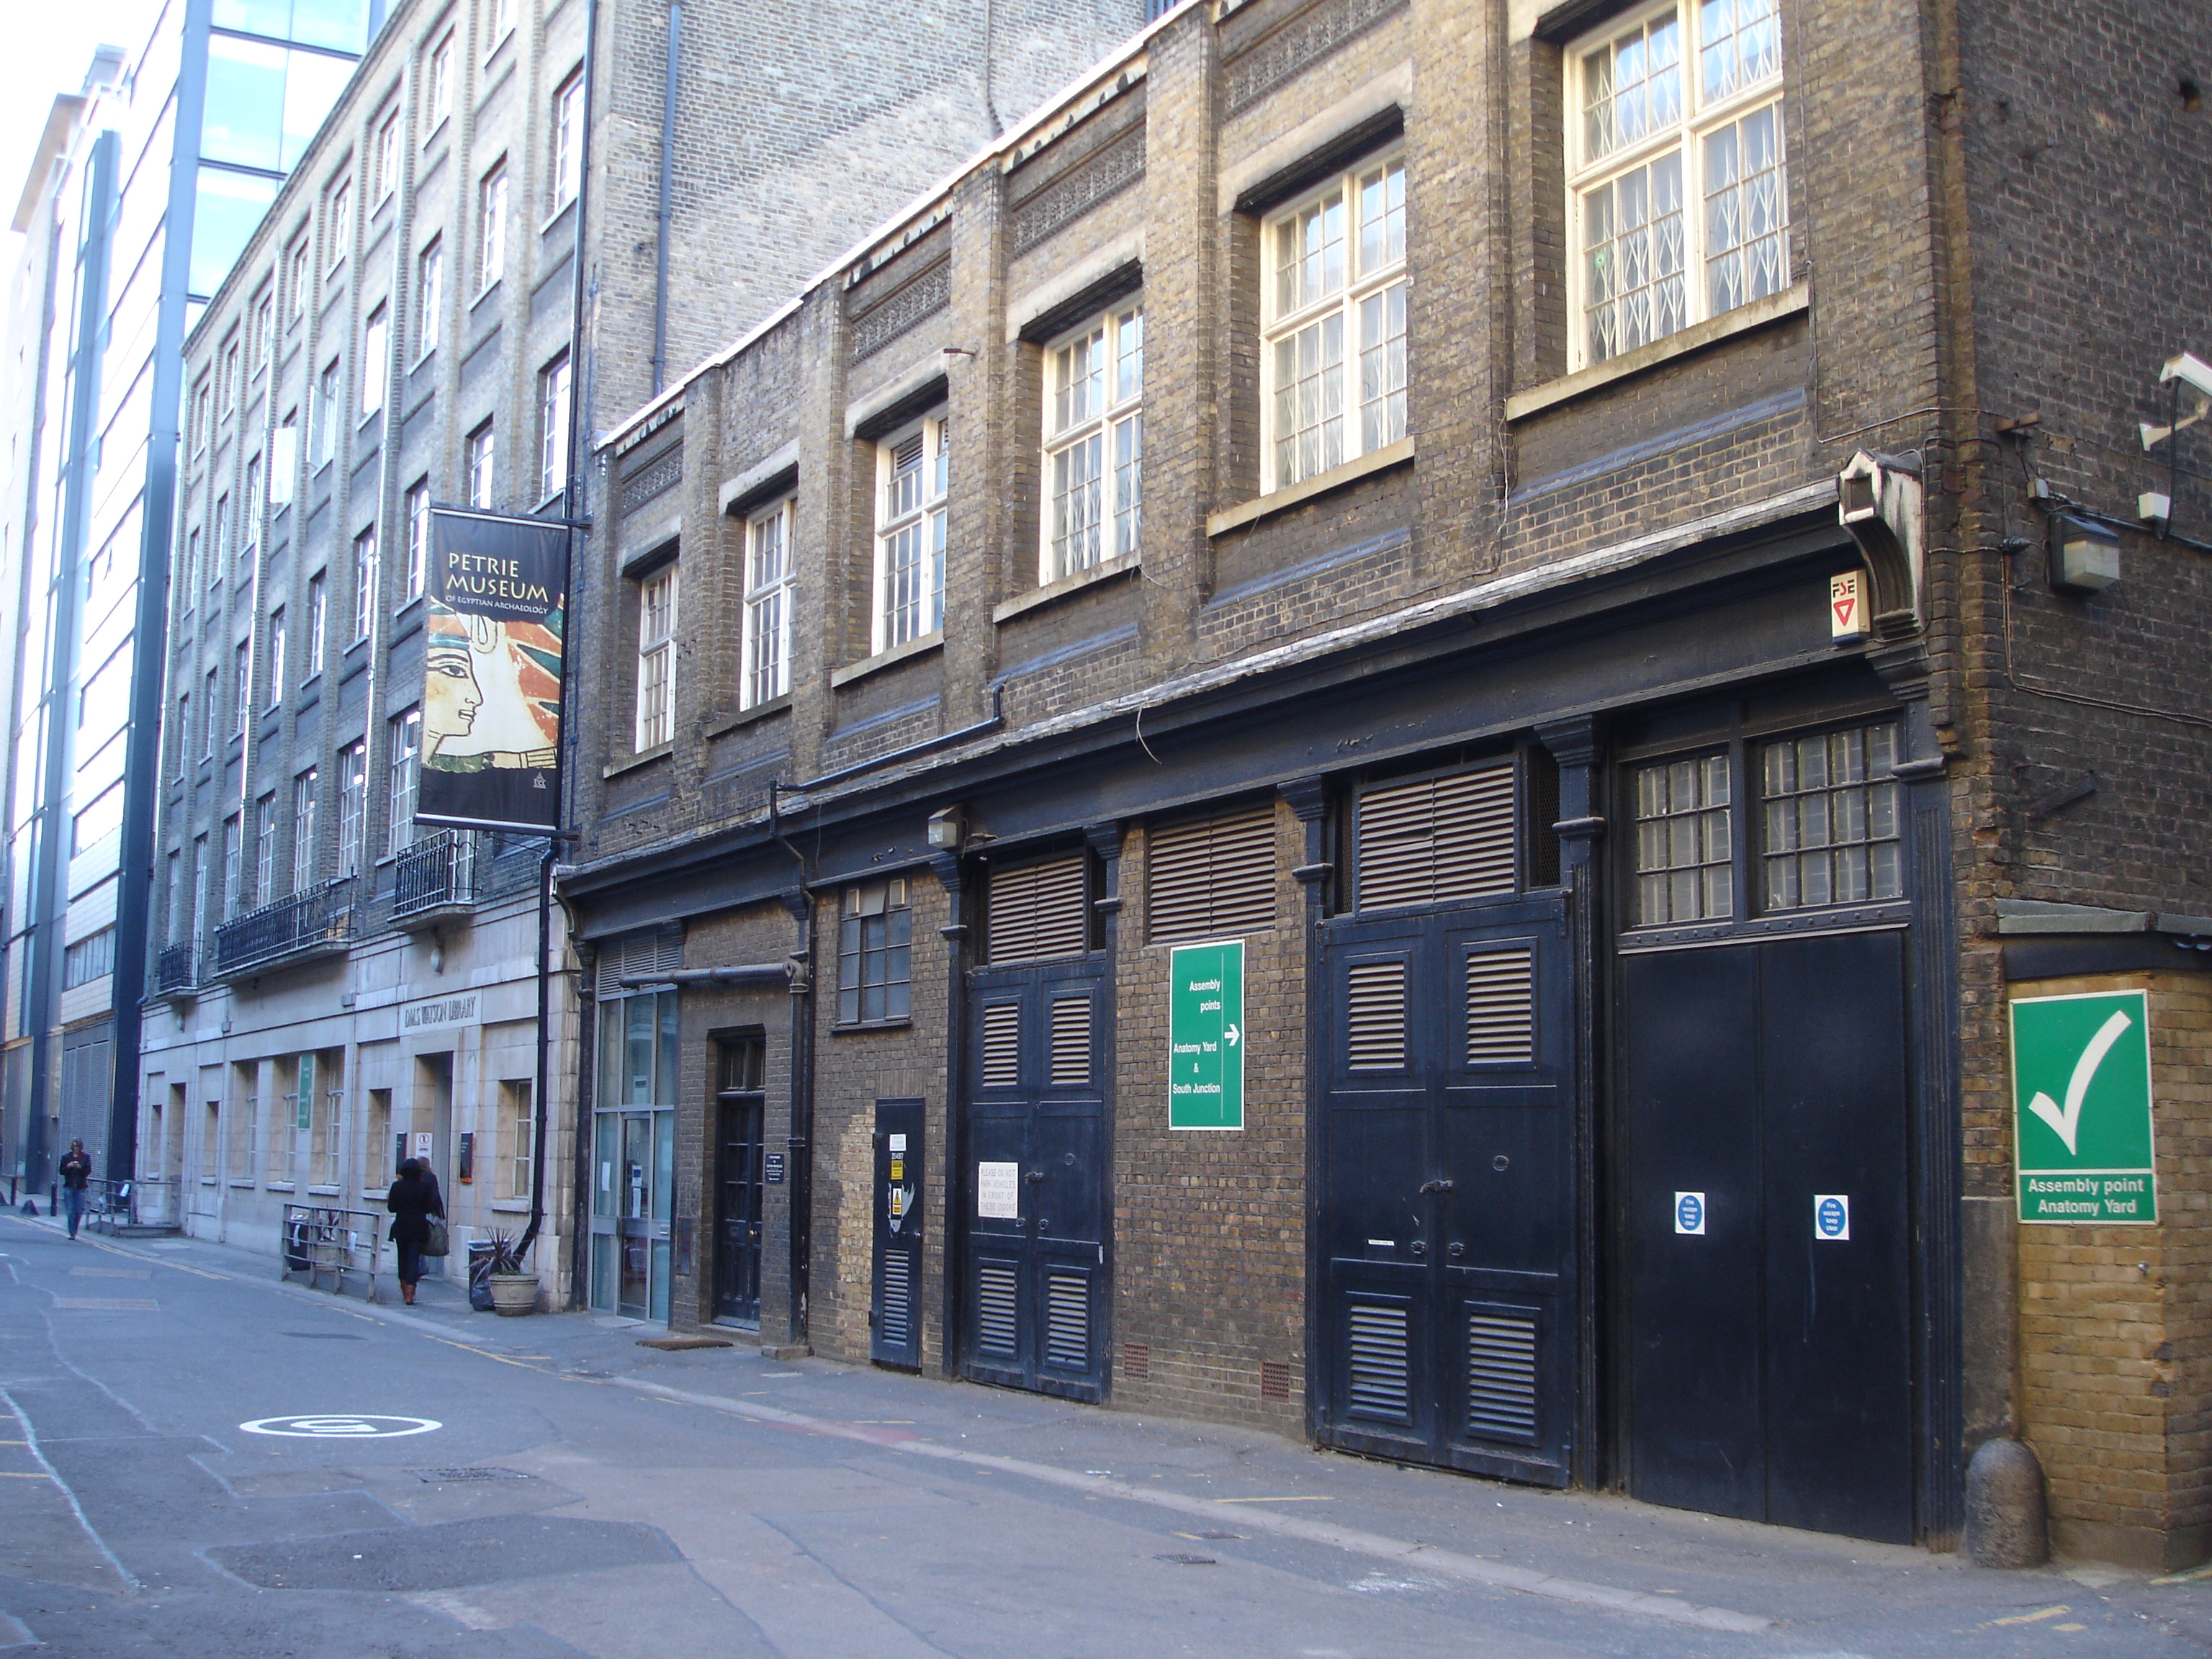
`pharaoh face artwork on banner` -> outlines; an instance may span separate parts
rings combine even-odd
[[[439,507],[431,515],[418,823],[540,833],[558,827],[568,529],[538,520]]]

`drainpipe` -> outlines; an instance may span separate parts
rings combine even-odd
[[[798,930],[791,976],[791,1102],[787,1146],[788,1158],[790,1282],[788,1341],[795,1346],[806,1342],[810,1261],[813,1049],[815,1021],[812,908],[805,857],[782,832],[779,783],[772,779],[769,788],[771,835],[792,856],[799,867],[799,884],[787,901]]]
[[[654,341],[652,362],[652,393],[657,398],[664,389],[666,367],[666,330],[672,188],[681,33],[682,0],[670,0],[666,28],[666,56],[661,128],[656,245],[656,279],[654,308]]]

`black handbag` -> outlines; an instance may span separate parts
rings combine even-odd
[[[449,1233],[446,1220],[442,1216],[431,1215],[425,1218],[428,1231],[427,1237],[420,1250],[421,1255],[441,1257],[447,1255],[450,1249]]]

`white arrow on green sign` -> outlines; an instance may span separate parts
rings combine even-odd
[[[1244,1126],[1244,944],[1238,939],[1173,948],[1170,954],[1170,1127],[1179,1130],[1242,1130]]]
[[[2019,1215],[2024,1224],[2148,1224],[2156,1222],[2147,993],[2131,991],[2015,1000],[2011,1005]]]

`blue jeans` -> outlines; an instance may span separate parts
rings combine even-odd
[[[74,1238],[77,1236],[83,1212],[86,1196],[86,1188],[64,1186],[62,1194],[69,1237]]]

